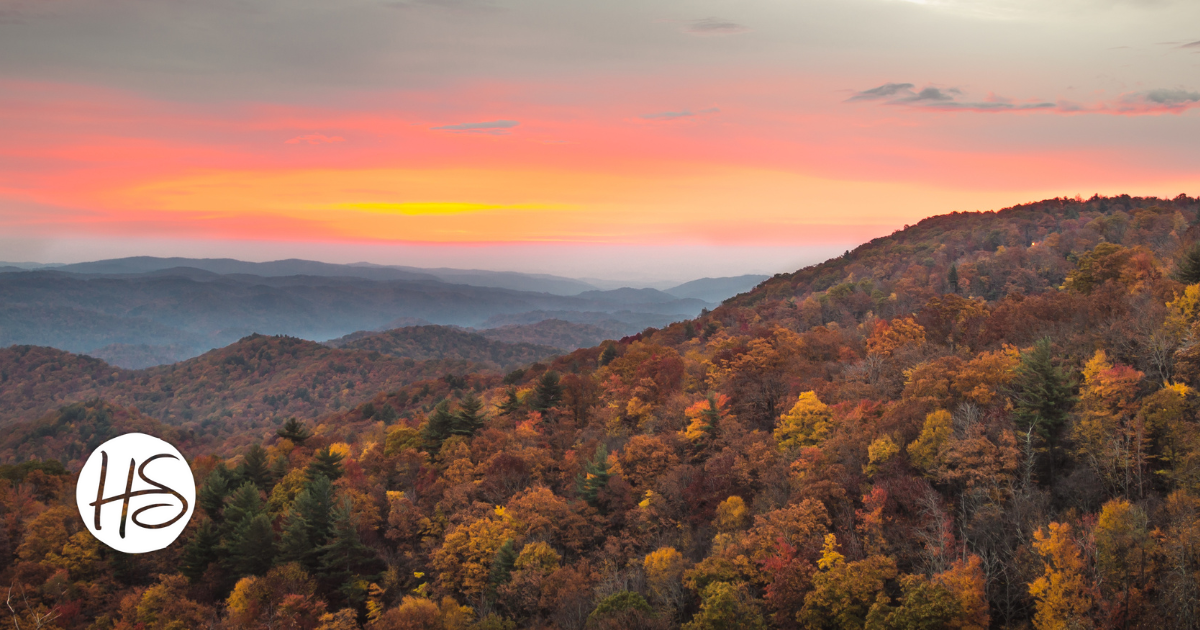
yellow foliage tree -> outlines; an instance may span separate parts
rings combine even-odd
[[[890,436],[885,435],[874,440],[868,447],[868,464],[864,466],[864,472],[869,475],[873,475],[877,473],[882,465],[888,461],[899,452],[899,447]]]
[[[493,513],[457,527],[446,534],[442,545],[432,554],[432,563],[438,572],[438,579],[443,587],[469,595],[481,593],[488,586],[492,559],[505,540],[517,536],[511,517]]]
[[[945,410],[937,410],[928,414],[925,419],[922,430],[917,439],[908,445],[907,450],[910,459],[914,465],[928,472],[932,472],[939,464],[942,451],[953,432],[951,413]]]
[[[743,499],[738,496],[730,496],[718,505],[714,525],[719,532],[728,533],[743,529],[746,525],[749,518],[749,512]]]
[[[1098,350],[1083,369],[1084,383],[1081,391],[1080,414],[1073,430],[1073,437],[1077,445],[1077,452],[1114,491],[1123,494],[1143,487],[1142,473],[1147,461],[1146,450],[1149,440],[1144,416],[1136,413],[1136,395],[1143,374],[1125,365],[1113,365],[1103,350]]]
[[[548,573],[557,569],[562,558],[547,542],[539,541],[524,546],[514,563],[514,567],[518,570],[533,570],[544,573]]]
[[[1043,575],[1029,585],[1030,594],[1035,598],[1036,608],[1034,623],[1039,630],[1069,630],[1093,627],[1089,616],[1094,605],[1094,590],[1086,577],[1086,566],[1078,544],[1071,536],[1071,527],[1067,524],[1051,523],[1046,530],[1039,529],[1035,534],[1034,548],[1042,557],[1044,568]]]
[[[687,563],[682,554],[672,547],[661,547],[644,557],[643,564],[648,588],[652,596],[659,600],[673,605],[682,601],[682,589],[681,578],[687,567]]]
[[[820,401],[815,392],[809,391],[801,394],[791,410],[781,416],[780,421],[774,432],[774,437],[780,449],[785,450],[821,444],[828,436],[831,426],[832,415],[827,405]]]

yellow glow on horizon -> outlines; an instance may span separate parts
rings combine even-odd
[[[503,210],[524,210],[528,211],[569,209],[561,204],[534,204],[530,203],[504,204],[471,203],[463,202],[353,202],[337,204],[334,209],[358,211],[377,214],[414,216],[435,215],[452,215]]]

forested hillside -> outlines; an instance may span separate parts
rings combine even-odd
[[[470,361],[494,368],[515,368],[562,353],[558,348],[519,340],[509,341],[495,340],[484,335],[444,326],[427,325],[406,327],[380,332],[359,332],[329,341],[326,345],[337,348],[373,351],[388,355],[418,360],[451,359]]]
[[[341,409],[357,406],[377,393],[415,383],[461,379],[471,373],[487,374],[472,377],[499,380],[493,363],[468,361],[460,358],[465,352],[450,344],[443,344],[449,358],[423,360],[387,355],[369,350],[337,349],[295,338],[255,335],[223,348],[177,364],[133,371],[115,368],[93,358],[40,347],[16,346],[0,350],[0,424],[34,420],[63,404],[99,398],[208,437],[214,446],[233,441],[218,452],[269,434],[280,418],[294,416],[307,421]],[[483,339],[496,353],[503,353],[508,344]],[[545,356],[544,348],[530,356]]]
[[[4,579],[13,584],[21,627],[94,628],[303,628],[318,629],[687,628],[1193,628],[1200,620],[1200,290],[1200,199],[1055,199],[999,211],[936,216],[820,265],[781,275],[699,317],[498,375],[468,374],[377,387],[373,397],[309,421],[285,421],[289,406],[259,415],[257,402],[209,425],[234,432],[219,444],[174,413],[157,422],[128,410],[133,396],[66,406],[14,431],[1,445],[12,466],[0,470]],[[132,425],[167,434],[193,461],[200,508],[184,536],[165,551],[139,556],[118,555],[90,538],[75,512],[70,471],[100,438]],[[81,387],[111,388],[134,378],[85,361],[70,372]],[[367,386],[385,363],[364,361],[350,370]],[[229,378],[249,378],[254,365],[227,365]],[[139,385],[144,396],[167,381],[164,373]],[[199,371],[171,385],[201,389]],[[4,404],[32,407],[15,393]]]

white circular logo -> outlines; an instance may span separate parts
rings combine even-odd
[[[196,490],[193,475],[184,457],[170,444],[158,438],[140,433],[130,433],[108,440],[91,454],[80,473],[76,489],[77,506],[88,530],[98,539],[116,550],[127,553],[144,553],[161,549],[169,545],[182,533],[194,511]]]

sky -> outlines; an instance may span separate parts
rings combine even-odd
[[[68,262],[136,255],[318,260],[513,270],[596,278],[656,280],[792,271],[937,213],[995,209],[1054,196],[1200,194],[1200,4],[1191,0],[608,0],[594,3],[542,0],[0,0],[0,261]]]

